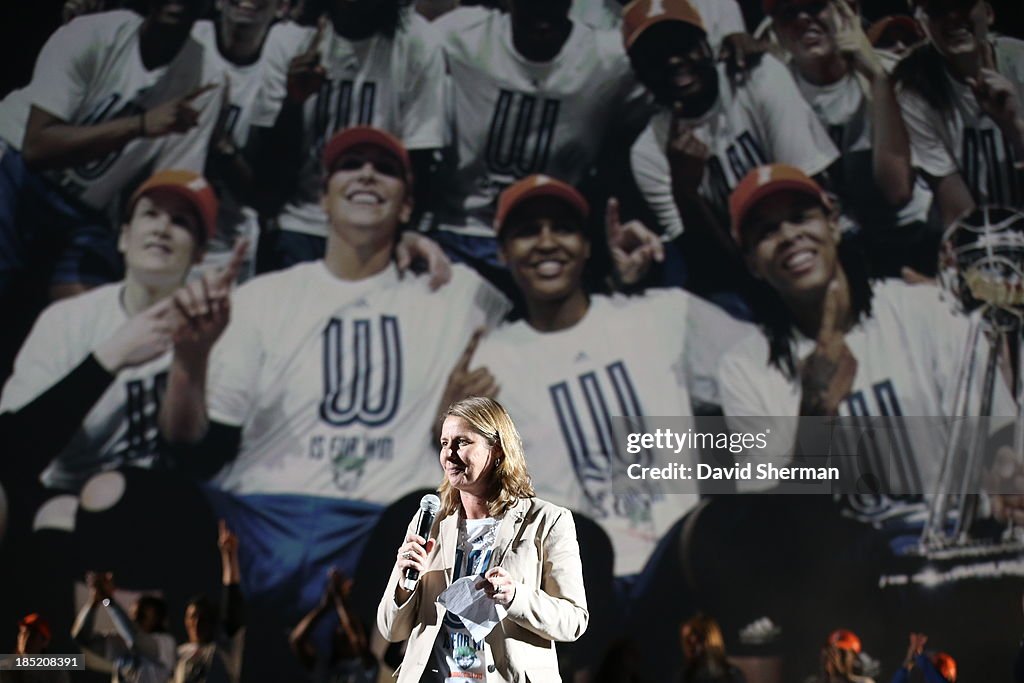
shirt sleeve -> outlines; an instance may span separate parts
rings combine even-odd
[[[259,368],[263,367],[265,355],[259,323],[260,316],[258,296],[260,292],[251,286],[243,286],[234,295],[231,320],[221,339],[214,346],[210,360],[207,396],[209,419],[231,427],[242,427],[251,411],[258,393]]]
[[[791,74],[782,63],[770,55],[765,55],[756,75],[750,77],[755,110],[759,115],[763,136],[770,146],[768,152],[771,162],[793,165],[812,177],[826,169],[838,158],[839,153],[824,127],[800,92]]]
[[[797,411],[792,404],[799,403],[798,389],[788,382],[779,370],[769,364],[768,344],[760,331],[755,331],[723,354],[719,360],[717,374],[722,408],[728,428],[735,433],[767,435],[765,448],[747,450],[746,455],[754,461],[781,464],[791,456],[796,442],[797,430]],[[744,490],[752,490],[758,486],[743,486]]]
[[[259,93],[253,105],[251,126],[264,127],[268,128],[273,126],[286,95],[288,66],[292,58],[296,56],[304,45],[304,30],[298,27],[284,24],[273,27],[268,35],[264,49],[265,53],[262,71],[263,75]]]
[[[473,310],[478,311],[481,317],[480,323],[491,329],[497,326],[506,316],[511,309],[511,303],[506,296],[493,285],[481,276],[468,269],[466,274],[470,281],[470,288]]]
[[[933,177],[942,178],[958,172],[958,166],[952,153],[939,131],[935,118],[935,114],[921,97],[902,88],[898,93],[898,100],[903,118],[909,134],[913,165]]]
[[[99,64],[99,52],[103,47],[103,42],[97,32],[95,17],[81,17],[57,29],[45,43],[37,59],[29,91],[32,104],[67,122],[72,121],[85,98],[88,86]]]
[[[685,294],[687,298],[686,311],[686,328],[684,362],[690,394],[692,398],[705,403],[720,405],[722,401],[716,369],[726,347],[721,340],[745,338],[755,331],[752,326],[733,318],[716,306],[695,296]]]
[[[446,117],[445,61],[442,46],[435,30],[431,25],[415,17],[416,32],[410,37],[414,42],[408,56],[406,87],[401,98],[402,139],[406,147],[411,150],[440,148],[444,145]]]
[[[652,121],[635,142],[630,153],[631,167],[634,179],[647,204],[656,217],[661,233],[669,239],[682,234],[684,228],[682,220],[674,200],[671,184],[671,172],[666,154],[659,146],[654,131]]]
[[[0,412],[17,411],[35,399],[65,376],[89,355],[90,349],[84,347],[79,349],[70,348],[68,330],[76,328],[67,305],[60,303],[47,309],[40,315],[17,355],[12,374],[4,387],[0,402]]]

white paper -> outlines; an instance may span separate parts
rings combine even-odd
[[[464,625],[474,640],[481,640],[488,635],[499,622],[504,619],[507,613],[506,609],[491,598],[483,588],[477,588],[477,583],[485,585],[480,574],[461,578],[454,582],[438,596],[437,601],[450,612],[460,617]]]

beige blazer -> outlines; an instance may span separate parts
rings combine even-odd
[[[566,509],[535,498],[521,500],[503,516],[496,538],[492,566],[502,566],[518,584],[506,618],[485,638],[488,667],[486,683],[544,683],[560,681],[554,643],[575,641],[585,632],[589,619],[578,543],[572,514]],[[453,514],[435,523],[430,534],[439,540],[428,558],[428,570],[422,574],[414,592],[404,604],[397,604],[395,596],[400,573],[396,565],[378,609],[377,625],[384,638],[391,642],[408,641],[405,657],[398,671],[398,683],[417,683],[432,656],[432,650],[446,610],[435,599],[451,584],[458,536],[458,514]]]

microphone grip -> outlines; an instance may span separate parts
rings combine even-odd
[[[429,539],[429,534],[435,518],[434,513],[421,509],[417,525],[416,534],[425,539]],[[419,577],[420,572],[414,568],[406,568],[404,572],[404,576],[400,584],[403,589],[411,591],[414,590]]]

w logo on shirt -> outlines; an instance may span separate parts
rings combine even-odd
[[[611,416],[618,415],[633,419],[638,431],[646,431],[642,423],[643,410],[627,369],[622,361],[617,361],[606,366],[603,372],[591,371],[579,375],[575,382],[565,381],[549,386],[549,392],[577,478],[588,499],[594,506],[607,512],[603,503],[611,486],[614,468],[624,469],[635,460],[620,448],[621,439],[616,439]],[[652,457],[649,451],[644,451],[639,458],[649,464]]]
[[[558,100],[538,98],[534,96],[502,90],[495,106],[485,150],[485,158],[488,169],[492,172],[521,177],[544,170],[547,164],[559,113],[560,104]]]
[[[132,101],[123,101],[121,95],[116,93],[110,95],[95,106],[79,125],[86,126],[92,126],[116,118],[124,118],[138,115],[144,112],[144,108]],[[124,148],[110,152],[105,156],[80,165],[74,168],[74,172],[80,179],[88,181],[95,180],[101,176],[118,160]]]
[[[319,158],[323,146],[333,133],[357,125],[372,125],[376,102],[376,82],[365,82],[359,85],[349,79],[335,81],[325,79],[313,103],[313,128],[315,135],[316,157]]]
[[[131,380],[125,383],[124,413],[126,428],[123,434],[113,445],[108,453],[107,462],[123,463],[141,460],[152,456],[157,452],[158,432],[157,418],[167,382],[167,372],[161,372],[151,377]]]
[[[385,315],[376,320],[332,318],[323,332],[323,351],[324,395],[320,405],[320,417],[327,423],[337,428],[359,423],[369,427],[380,426],[390,421],[397,412],[401,392],[402,370],[401,340],[397,317]]]

